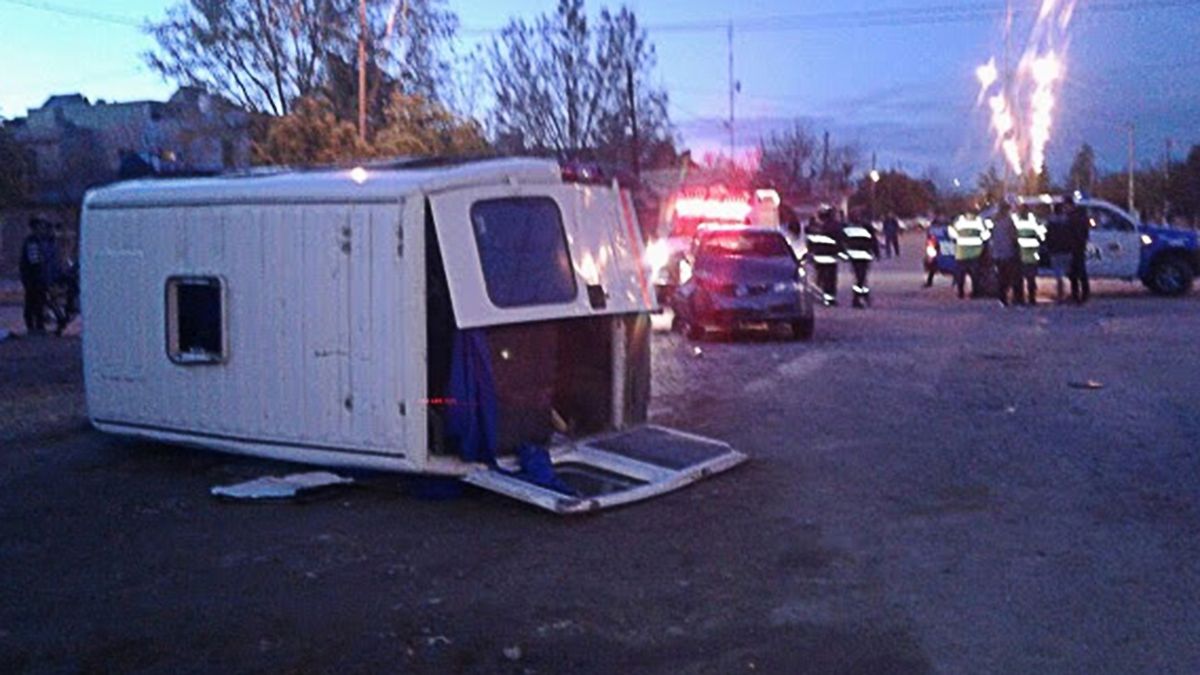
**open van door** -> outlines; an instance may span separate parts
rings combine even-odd
[[[641,417],[626,414],[628,366],[641,358],[648,379],[648,332],[639,333],[639,319],[657,308],[642,262],[642,243],[630,206],[619,191],[602,187],[568,184],[479,187],[434,194],[429,200],[458,330],[489,329],[496,338],[516,326],[530,330],[565,323],[607,326],[612,338],[606,338],[607,384],[588,391],[597,409],[611,413],[607,432],[554,443],[547,450],[557,488],[527,476],[512,455],[501,455],[498,468],[479,467],[463,477],[467,483],[559,513],[578,513],[620,505],[666,493],[740,464],[746,457],[725,443],[657,426],[623,427]],[[582,345],[559,337],[560,358],[547,360],[541,369],[554,371],[553,363],[589,356]],[[536,351],[537,341],[527,339],[504,351],[496,371],[521,362],[521,350]],[[550,418],[550,409],[535,408],[535,414]],[[603,318],[598,322],[564,322],[564,320]]]
[[[468,483],[561,514],[583,513],[630,503],[674,491],[709,476],[732,468],[745,461],[746,457],[725,443],[658,426],[646,425],[629,430],[584,440],[550,451],[557,478],[570,491],[562,491],[534,483],[517,475],[493,469],[478,469],[463,478]]]

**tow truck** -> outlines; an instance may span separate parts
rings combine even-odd
[[[1200,274],[1200,240],[1196,232],[1150,225],[1112,203],[1076,193],[1074,200],[1078,206],[1086,208],[1091,227],[1087,256],[1088,275],[1093,278],[1140,281],[1153,293],[1165,296],[1180,296],[1190,291],[1196,276]],[[947,233],[931,231],[926,248],[926,267],[952,273],[954,244]],[[1058,217],[1065,198],[1059,195],[1036,195],[1017,198],[1017,205],[1028,209],[1043,226],[1052,218]],[[989,226],[997,208],[992,207],[982,213],[985,224]]]

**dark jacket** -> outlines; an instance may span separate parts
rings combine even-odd
[[[1067,229],[1069,245],[1069,252],[1080,255],[1086,251],[1090,235],[1090,221],[1084,208],[1075,208],[1067,216]]]
[[[1063,255],[1072,253],[1072,240],[1068,218],[1064,215],[1056,215],[1048,219],[1045,243],[1046,251],[1051,255]]]
[[[21,280],[26,283],[43,283],[45,272],[44,246],[40,235],[32,234],[25,238],[22,244],[19,262],[19,268]]]

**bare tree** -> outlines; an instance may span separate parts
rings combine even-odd
[[[490,117],[493,131],[507,149],[552,153],[565,158],[597,158],[619,160],[629,158],[635,119],[639,136],[647,141],[644,146],[648,154],[654,143],[672,140],[664,92],[649,85],[657,56],[633,13],[625,7],[615,13],[603,9],[597,28],[590,27],[583,0],[559,0],[555,12],[530,22],[512,19],[487,51],[488,73],[496,101]]]
[[[287,114],[296,100],[318,94],[326,95],[334,105],[342,101],[347,77],[356,82],[355,63],[360,29],[357,18],[357,0],[181,0],[168,10],[165,20],[147,26],[158,47],[144,56],[151,67],[167,78],[224,96],[250,111],[275,115]],[[376,99],[379,115],[393,91],[383,85],[387,81],[400,82],[406,91],[432,97],[450,69],[442,51],[458,26],[456,16],[444,8],[444,0],[369,0],[367,39],[371,58],[369,86]],[[404,16],[396,17],[398,7],[404,8]]]
[[[760,176],[763,181],[789,193],[806,195],[812,193],[814,181],[819,174],[820,162],[818,154],[819,142],[808,126],[796,120],[791,127],[779,132],[772,132],[770,136],[760,141]]]

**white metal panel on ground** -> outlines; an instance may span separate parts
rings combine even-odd
[[[646,311],[655,309],[645,278],[639,274],[640,248],[632,242],[629,224],[624,220],[618,191],[604,187],[568,185],[498,186],[454,190],[436,195],[431,199],[435,223],[459,329]],[[472,208],[481,201],[513,198],[551,198],[559,208],[575,274],[577,291],[574,299],[568,302],[512,307],[499,307],[490,299],[472,219]],[[607,298],[604,306],[593,306],[588,293],[588,285],[600,285]]]
[[[667,428],[647,425],[592,439],[583,439],[569,446],[552,449],[550,453],[558,479],[573,491],[569,494],[533,483],[513,473],[515,466],[507,473],[491,468],[480,468],[466,475],[462,480],[477,487],[504,495],[559,514],[575,514],[620,506],[671,492],[718,473],[732,469],[746,460],[746,456],[724,443]]]
[[[143,430],[195,435],[197,443],[235,447],[284,443],[329,454],[342,450],[360,450],[402,457],[406,438],[403,418],[405,337],[394,316],[404,299],[405,270],[399,257],[400,204],[351,205],[224,206],[87,211],[83,257],[84,306],[90,323],[84,339],[90,416],[106,425],[135,425]],[[165,299],[167,278],[178,275],[217,276],[225,286],[228,355],[221,364],[178,365],[167,357]]]

